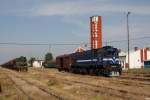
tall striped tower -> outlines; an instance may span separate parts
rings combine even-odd
[[[94,16],[90,17],[91,31],[91,49],[97,49],[102,47],[102,25],[101,16]]]

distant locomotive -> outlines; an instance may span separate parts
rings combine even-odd
[[[1,65],[2,67],[14,70],[19,71],[28,71],[27,62],[27,61],[26,57],[20,56],[22,57],[16,58],[5,63]]]
[[[119,53],[118,49],[111,46],[106,46],[99,49],[87,50],[88,51],[74,53],[60,56],[56,57],[57,67],[59,71],[63,71],[62,70],[71,72],[75,73],[90,74],[100,75],[109,76],[117,76],[121,75],[122,71],[121,66],[119,63],[119,58],[118,53]]]

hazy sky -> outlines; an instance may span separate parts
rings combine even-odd
[[[150,37],[150,0],[0,0],[0,43],[6,42],[27,43],[78,43],[89,42],[90,36],[90,30],[89,17],[94,15],[98,15],[102,16],[102,20],[103,28],[102,26],[103,36],[103,41],[110,41],[123,40],[127,38],[126,25],[126,15],[129,10],[132,13],[129,15],[130,35],[131,38],[146,37]],[[9,59],[23,55],[28,57],[33,56],[37,58],[42,59],[47,51],[48,53],[48,46],[33,46],[25,45],[21,46],[11,45],[4,45],[0,44],[0,63],[9,60]],[[72,52],[77,46],[52,46],[51,51],[56,56],[68,52]],[[131,41],[131,48],[135,46],[144,47],[150,46],[150,41],[149,43],[150,38],[146,38],[148,39],[144,39],[136,41]],[[112,43],[108,44],[126,50],[127,44],[126,42],[118,42],[116,43]],[[102,44],[105,45],[105,43]]]

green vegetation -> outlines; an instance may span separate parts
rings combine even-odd
[[[30,67],[32,67],[33,61],[37,60],[36,59],[35,57],[31,57],[28,62],[30,65]]]
[[[45,62],[48,62],[53,60],[53,56],[52,53],[47,53],[45,56]]]
[[[16,64],[20,66],[27,66],[27,61],[26,57],[20,56],[22,57],[16,58]]]
[[[46,55],[45,53],[45,57],[44,66],[46,67],[50,67],[50,68],[54,66],[53,60],[53,56],[52,53],[47,53]]]

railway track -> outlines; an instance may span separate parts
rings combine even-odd
[[[10,74],[6,76],[12,81],[12,82],[18,90],[22,92],[28,99],[29,100],[38,100],[36,99],[31,96],[29,96],[31,95],[26,92],[28,91],[26,91],[22,88],[23,87],[19,85],[16,81],[16,78],[18,81],[18,79],[22,81],[23,81],[30,86],[35,87],[41,91],[47,94],[51,97],[51,96],[55,98],[57,99],[55,100],[71,100],[66,98],[65,98],[57,94],[52,90],[45,88],[44,87],[31,82],[13,73],[13,75],[10,75],[12,74],[12,70],[11,73],[8,73]]]
[[[138,77],[131,77],[133,76],[129,77],[127,77],[121,76],[117,78],[122,79],[127,79],[140,81],[145,81],[150,82],[150,78]]]
[[[118,94],[114,94],[112,91],[112,90],[115,91],[113,90],[120,92],[127,93],[127,91],[123,91],[119,90],[121,91],[114,89],[102,86],[91,84],[84,82],[78,81],[74,81],[65,79],[61,79],[53,77],[48,77],[51,78],[56,79],[60,81],[65,84],[72,85],[76,85],[76,84],[81,86],[82,87],[87,88],[85,89],[90,89],[90,91],[92,91],[96,93],[106,94],[104,93],[107,93],[104,91],[108,90],[110,92],[106,92],[110,95],[110,96],[114,96],[120,98],[129,99],[127,100],[131,99],[127,96],[123,96]]]
[[[22,92],[20,93],[22,93],[26,96],[28,100],[35,100],[28,94],[17,84],[16,83],[8,74],[7,77],[8,78],[9,78],[13,84],[14,86],[15,84],[15,88],[20,91]]]
[[[139,100],[144,98],[145,97],[150,97],[150,94],[148,93],[141,93],[134,91],[132,91],[118,87],[117,88],[117,84],[120,86],[124,86],[123,85],[130,82],[131,80],[131,83],[126,85],[127,87],[131,87],[131,85],[135,85],[133,80],[126,78],[128,79],[118,78],[109,78],[93,76],[89,76],[87,75],[82,77],[79,75],[67,73],[65,72],[66,73],[53,72],[52,74],[48,74],[48,70],[44,71],[38,70],[32,70],[27,74],[26,78],[21,76],[25,74],[17,74],[14,76],[24,81],[28,84],[32,86],[35,86],[40,90],[56,98],[60,100],[67,100],[67,98],[62,97],[64,96],[59,95],[52,90],[51,89],[47,89],[37,84],[34,84],[34,82],[27,80],[29,74],[29,76],[37,75],[41,76],[40,80],[37,81],[48,80],[58,80],[58,82],[62,84],[66,84],[68,86],[72,85],[73,86],[79,86],[83,89],[87,90],[87,92],[98,94],[106,95],[104,94],[106,94],[110,96],[115,97],[122,99],[131,100]],[[87,82],[86,80],[91,78],[95,80],[98,80],[111,81],[112,84],[116,84],[116,85],[110,85],[112,86],[100,84],[92,82]],[[146,85],[146,87],[149,86],[149,82],[146,81],[147,83],[148,84],[143,84],[144,87]],[[65,77],[69,74],[69,78]],[[137,80],[137,81],[141,83],[141,81]],[[76,80],[79,78],[80,78],[80,80]],[[32,73],[33,71],[34,73],[34,74]],[[57,76],[54,75],[58,74],[57,75]],[[138,85],[141,86],[141,84]],[[73,95],[76,96],[76,94]],[[33,79],[36,80],[38,79]],[[33,99],[28,99],[31,100]],[[141,88],[143,88],[142,86]],[[128,80],[130,81],[127,81]],[[114,86],[116,87],[113,87]]]
[[[66,73],[62,73],[64,74],[63,76],[61,72],[61,77],[56,77],[48,75],[44,73],[43,73],[47,79],[56,79],[61,82],[68,84],[79,84],[79,85],[84,87],[84,88],[88,87],[89,88],[90,86],[91,91],[96,91],[100,93],[104,93],[103,94],[106,92],[102,91],[103,90],[109,91],[108,94],[114,96],[121,98],[127,99],[131,99],[130,95],[135,95],[136,98],[136,95],[141,96],[150,97],[150,94],[138,93],[132,91],[131,93],[131,91],[118,88],[114,88],[107,86],[102,85],[98,85],[90,83],[80,81],[74,80],[70,80],[69,78],[69,80],[62,77],[66,75]],[[125,84],[124,82],[126,81],[121,82],[123,81],[121,80],[119,81],[120,83]],[[115,82],[115,83],[118,82],[117,80],[116,82],[116,77],[115,80],[111,80]],[[118,92],[118,95],[117,93],[115,94],[114,95],[113,91]],[[94,76],[88,76],[88,77],[92,78],[90,77],[96,77]],[[107,79],[110,81],[110,78],[104,78]],[[129,95],[129,96],[126,95],[130,94]],[[99,79],[101,78],[96,78]]]
[[[103,80],[110,81],[114,83],[126,84],[126,83],[129,85],[136,85],[134,84],[139,83],[139,87],[141,84],[141,86],[150,85],[150,79],[142,77],[135,77],[129,76],[131,77],[127,76],[129,77],[125,76],[127,77],[123,76],[117,77],[109,77],[97,76],[83,75],[81,76],[85,77],[84,76],[89,79]],[[61,76],[67,76],[69,74],[71,76],[73,76],[80,77],[81,75],[70,73],[65,72],[65,73],[56,72],[56,74],[61,74]],[[127,83],[129,83],[130,81],[130,84]],[[37,71],[39,71],[38,69]]]
[[[120,98],[129,99],[127,100],[131,99],[127,96],[123,96],[118,94],[115,94],[111,91],[113,90],[114,92],[114,90],[118,92],[120,92],[120,91],[114,89],[110,88],[106,87],[108,88],[101,86],[92,84],[84,82],[79,81],[75,81],[62,78],[58,77],[60,78],[47,75],[45,72],[42,72],[42,76],[43,74],[45,78],[51,80],[51,79],[54,80],[52,79],[56,80],[55,79],[60,82],[68,85],[78,85],[84,88],[89,90],[90,88],[90,93],[92,91],[96,93],[106,94],[105,90],[106,91],[109,90],[109,92],[106,92],[111,96],[112,96]],[[128,93],[125,91],[121,91],[121,92],[125,93],[125,92]],[[40,70],[37,70],[37,71],[41,73]]]
[[[33,83],[25,79],[18,76],[15,77],[19,78],[29,84],[36,87],[40,90],[50,95],[55,97],[59,100],[68,100],[68,99],[58,95],[54,93],[55,92],[51,89],[46,89],[43,87],[39,85]]]
[[[1,74],[3,74],[4,76],[1,77],[0,79],[2,81],[3,84],[2,84],[2,87],[3,87],[3,93],[5,91],[8,91],[4,89],[6,88],[7,85],[9,87],[11,85],[12,88],[14,88],[15,90],[13,90],[13,91],[15,91],[16,94],[17,94],[18,97],[17,98],[20,98],[20,95],[25,96],[25,100],[33,100],[33,98],[29,95],[18,84],[16,84],[16,81],[15,81],[11,78],[10,75],[7,74],[6,72],[1,72]],[[5,80],[4,82],[3,80]],[[4,84],[4,87],[3,87]],[[5,85],[5,84],[7,84]],[[7,82],[7,83],[6,82]],[[12,90],[11,90],[12,91]],[[8,93],[9,94],[9,93]]]
[[[126,90],[120,89],[112,88],[108,86],[103,86],[105,85],[101,86],[103,85],[98,85],[90,83],[78,81],[73,80],[63,79],[58,78],[59,81],[60,80],[62,82],[66,83],[70,83],[74,84],[75,83],[79,84],[83,86],[83,84],[85,88],[87,85],[89,89],[89,85],[91,88],[90,88],[92,91],[94,86],[94,89],[97,89],[93,91],[99,91],[100,93],[101,89],[108,89],[106,90],[110,92],[107,92],[111,95],[119,97],[126,99],[130,99],[131,98],[126,95],[123,94],[127,94],[134,95],[143,96],[150,97],[150,94],[139,93],[131,92]],[[121,93],[121,95],[117,94],[114,94],[113,91],[115,91]],[[58,79],[55,77],[50,77],[56,79]]]

